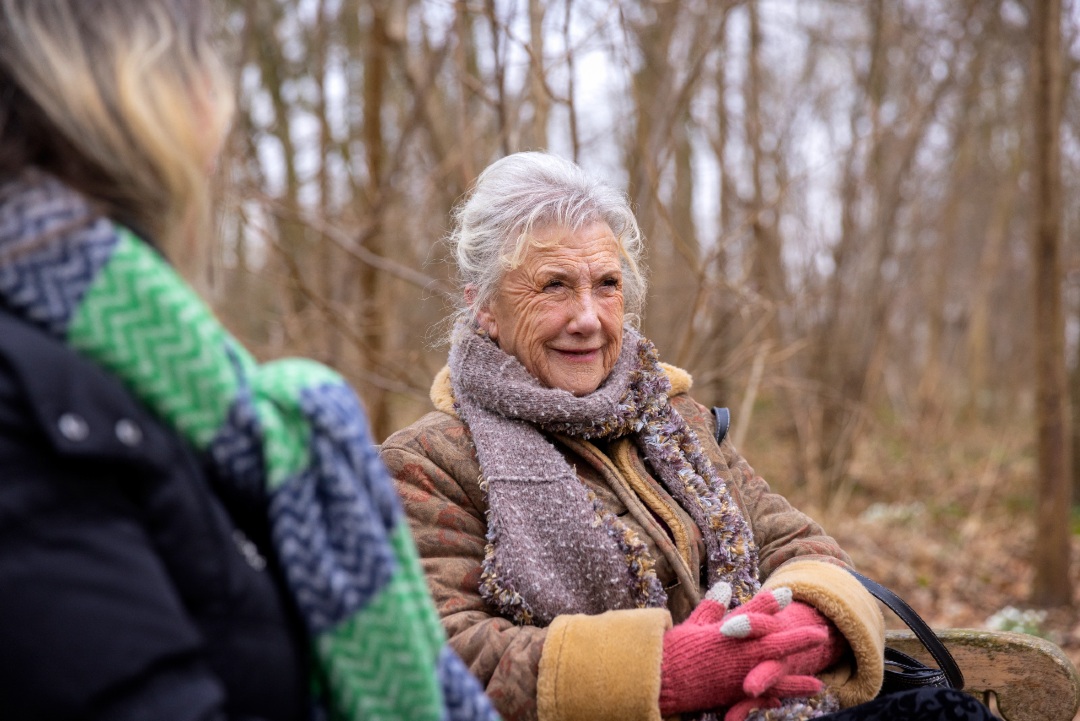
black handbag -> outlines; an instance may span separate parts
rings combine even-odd
[[[893,611],[913,632],[937,663],[939,668],[931,667],[891,647],[885,647],[885,668],[883,684],[878,697],[894,692],[929,687],[963,689],[964,677],[959,667],[946,647],[920,616],[905,602],[891,590],[853,570],[848,569],[868,591]]]

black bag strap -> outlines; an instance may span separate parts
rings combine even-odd
[[[720,445],[726,436],[730,423],[730,412],[728,408],[724,407],[719,407],[713,406],[712,413],[716,423],[716,431],[715,433],[717,444]]]
[[[912,631],[935,660],[945,675],[951,687],[957,689],[963,689],[965,681],[962,672],[949,651],[933,631],[913,609],[895,593],[877,582],[851,569],[848,569],[870,593],[892,610]]]

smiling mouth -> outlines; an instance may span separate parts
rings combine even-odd
[[[560,354],[573,359],[588,359],[600,351],[598,349],[572,350],[554,349]]]

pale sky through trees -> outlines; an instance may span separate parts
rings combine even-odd
[[[638,1],[438,0],[232,0],[229,32],[238,42],[241,96],[228,179],[236,198],[225,209],[227,233],[212,266],[213,287],[224,304],[240,293],[255,293],[262,305],[238,319],[268,355],[311,349],[358,381],[380,434],[425,409],[428,383],[445,358],[435,340],[454,282],[440,240],[448,228],[450,210],[482,167],[508,152],[546,147],[627,188],[647,236],[653,287],[643,324],[667,357],[695,371],[703,393],[751,408],[762,393],[789,408],[804,474],[841,477],[873,408],[882,405],[899,418],[917,418],[937,407],[1030,410],[1030,272],[1031,18],[1019,0],[876,0]],[[1062,136],[1065,195],[1079,188],[1076,7],[1068,4],[1064,34],[1070,57]],[[1071,260],[1079,206],[1066,204],[1063,221]],[[1075,274],[1067,276],[1070,328],[1080,316]]]

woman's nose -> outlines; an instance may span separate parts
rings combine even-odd
[[[586,291],[576,294],[573,304],[572,315],[568,330],[573,333],[584,334],[592,334],[600,329],[599,309],[596,300],[591,292]]]

